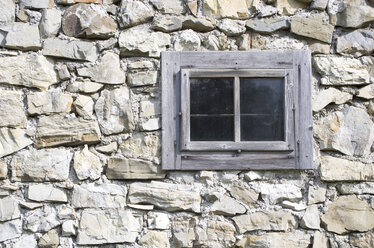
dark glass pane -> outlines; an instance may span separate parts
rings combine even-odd
[[[191,116],[190,121],[190,140],[193,141],[234,141],[234,118],[233,114],[228,116]]]
[[[233,89],[233,78],[190,78],[190,114],[234,114]]]
[[[284,78],[240,78],[240,102],[241,124],[241,141],[279,141],[284,140]]]

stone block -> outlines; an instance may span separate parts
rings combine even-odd
[[[337,38],[337,42],[336,47],[338,53],[343,54],[351,54],[355,56],[355,57],[359,57],[365,55],[371,55],[374,50],[374,30],[370,29],[363,29],[359,30],[355,30],[351,32],[343,34]]]
[[[23,229],[28,231],[35,232],[47,232],[52,229],[60,225],[60,221],[58,220],[56,211],[53,207],[47,206],[42,207],[44,208],[35,209],[37,210],[30,211],[25,214]]]
[[[23,8],[38,9],[42,9],[51,8],[53,5],[54,0],[20,0],[20,7]]]
[[[328,23],[325,16],[321,14],[313,14],[306,17],[300,16],[296,16],[292,19],[291,24],[291,32],[296,34],[310,38],[316,39],[327,43],[331,43],[334,30],[334,26]]]
[[[47,38],[56,36],[60,30],[62,18],[62,13],[60,10],[56,9],[44,9],[42,13],[42,17],[39,24],[40,33],[42,38]]]
[[[313,102],[312,106],[313,112],[318,112],[331,103],[340,104],[342,104],[352,100],[352,95],[346,92],[343,92],[334,88],[330,87],[330,88],[322,90],[321,90],[313,100]]]
[[[24,50],[39,50],[42,46],[41,40],[40,38],[39,29],[37,25],[31,25],[27,23],[17,23],[19,22],[1,26],[0,27],[0,38],[2,33],[4,37],[2,41],[0,40],[0,44],[3,44],[6,48]]]
[[[225,195],[219,194],[218,194],[213,197],[217,199],[215,201],[210,208],[210,213],[216,214],[219,215],[233,216],[237,214],[242,214],[246,212],[246,208],[240,203],[236,200],[235,199]]]
[[[63,93],[56,91],[50,91],[48,92],[34,92],[27,95],[27,103],[28,107],[27,110],[30,115],[35,115],[61,113],[69,113],[71,110],[71,108],[73,101],[72,95]]]
[[[337,19],[336,25],[348,28],[357,28],[362,26],[374,20],[374,7],[368,4],[368,2],[364,0],[342,0],[344,8],[336,14],[336,21]]]
[[[286,18],[282,17],[270,17],[272,18],[256,19],[252,19],[247,21],[246,23],[246,27],[254,31],[259,33],[270,34],[274,32],[279,30],[288,29],[290,26],[289,22]]]
[[[78,179],[82,180],[89,179],[94,180],[99,179],[103,170],[103,166],[99,158],[93,153],[89,151],[87,146],[85,146],[85,148],[81,151],[79,151],[75,152],[74,157],[74,169],[78,178]]]
[[[16,8],[15,1],[13,0],[3,0],[1,5],[0,8],[0,22],[1,24],[5,23],[9,23],[14,21],[15,19],[15,12]]]
[[[67,195],[66,191],[60,188],[57,188],[50,184],[38,184],[34,185],[30,185],[28,189],[28,198],[31,200],[39,202],[67,202]]]
[[[18,204],[16,200],[10,196],[3,198],[0,199],[0,221],[2,222],[20,218],[22,216],[21,215]]]
[[[0,127],[25,127],[26,121],[27,121],[24,109],[23,98],[23,92],[19,91],[9,90],[0,90]]]
[[[161,168],[153,163],[145,160],[128,158],[110,158],[108,162],[108,166],[106,171],[106,175],[108,179],[160,179],[165,177],[165,174],[161,172]]]
[[[26,134],[25,129],[16,129],[4,128],[0,128],[0,158],[13,153],[24,148],[25,147],[33,143],[33,141],[26,136]]]
[[[185,12],[184,3],[182,0],[150,0],[154,7],[162,13],[165,14],[173,14],[177,15],[182,14]]]
[[[275,247],[280,248],[306,248],[310,246],[311,240],[311,235],[307,234],[300,231],[296,231],[292,232],[286,233],[279,232],[267,233],[259,235],[250,235],[246,236],[237,242],[236,244],[238,248],[245,248],[249,247],[254,248],[271,248]]]
[[[121,1],[120,11],[119,16],[119,23],[121,28],[125,28],[130,27],[148,22],[152,20],[154,16],[154,12],[152,8],[149,4],[144,3],[140,1],[129,0],[127,1]]]
[[[2,242],[8,240],[17,238],[21,236],[22,232],[22,220],[20,219],[16,219],[18,220],[14,220],[5,222],[0,222],[0,231],[1,229],[0,236],[0,242]]]
[[[163,231],[155,231],[151,230],[149,231],[139,239],[139,244],[147,247],[151,247],[158,248],[156,247],[170,248],[169,238],[168,237],[168,233]]]

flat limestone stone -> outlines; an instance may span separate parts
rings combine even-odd
[[[50,184],[38,184],[34,185],[30,185],[28,189],[28,198],[31,200],[39,202],[67,202],[67,195],[65,190],[58,188],[57,188]]]
[[[106,171],[106,175],[108,179],[160,179],[165,177],[165,174],[161,172],[160,166],[158,166],[151,162],[144,160],[139,159],[123,158],[110,158],[108,162],[108,166]]]
[[[12,198],[13,197],[7,196],[9,197],[1,198],[0,201],[0,220],[1,222],[10,220],[15,219],[17,219],[21,217],[21,215],[17,201]]]
[[[0,231],[1,229],[0,236],[0,242],[20,237],[22,233],[22,220],[20,219],[16,219],[18,220],[14,220],[5,222],[0,222]]]
[[[9,24],[5,26],[0,26],[0,38],[2,32],[4,35],[4,39],[0,44],[3,43],[6,48],[24,50],[39,50],[42,46],[39,31],[38,25],[31,25],[27,23],[20,23],[16,22],[16,23]]]
[[[7,90],[0,90],[0,127],[25,127],[26,121],[27,121],[24,109],[23,98],[23,94],[21,91]]]
[[[238,248],[245,248],[249,247],[254,248],[275,248],[273,247],[282,248],[305,248],[309,247],[311,240],[311,236],[302,232],[298,231],[286,233],[279,232],[271,233],[267,233],[260,235],[249,235],[238,241],[236,244]]]
[[[4,128],[0,128],[0,158],[13,153],[33,143],[33,141],[26,136],[26,134],[25,129],[16,129]]]
[[[330,24],[324,20],[325,16],[320,14],[315,14],[307,17],[298,16],[294,16],[291,22],[291,32],[296,34],[310,38],[316,39],[328,43],[332,43],[332,37],[334,29],[334,26]]]

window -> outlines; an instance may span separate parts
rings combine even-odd
[[[310,52],[305,50],[299,51],[258,51],[236,52],[162,52],[162,169],[167,170],[217,170],[240,169],[312,169],[312,129]]]

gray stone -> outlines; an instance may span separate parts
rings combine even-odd
[[[181,29],[182,29],[182,24],[183,22],[181,18],[176,16],[158,16],[153,22],[152,27],[155,31],[156,30],[164,32],[170,32],[177,31]]]
[[[320,185],[316,186],[309,186],[308,193],[308,205],[325,202],[326,196],[326,190],[327,192],[326,186]]]
[[[119,44],[120,50],[122,55],[127,56],[139,56],[160,57],[160,52],[166,50],[166,47],[170,45],[170,35],[159,32],[150,32],[141,27],[134,27],[121,32],[119,36]]]
[[[317,72],[322,76],[321,83],[323,85],[358,85],[369,84],[370,76],[366,66],[359,60],[357,59],[332,55],[329,56],[319,55],[313,57],[313,65]]]
[[[201,41],[198,35],[193,31],[189,29],[188,30],[182,31],[177,37],[174,43],[174,47],[176,51],[190,51],[199,50],[201,43]]]
[[[142,228],[142,221],[141,217],[135,215],[129,210],[112,210],[108,211],[98,210],[83,210],[80,222],[78,232],[77,244],[81,245],[100,244],[112,243],[135,242],[135,240]]]
[[[21,215],[18,204],[12,197],[8,196],[9,197],[1,198],[0,201],[0,220],[1,222],[10,220],[17,219],[21,217]]]
[[[314,112],[318,112],[324,108],[331,103],[340,104],[342,104],[352,100],[352,95],[346,92],[343,92],[334,88],[329,87],[328,89],[321,90],[318,94],[313,100],[312,108]]]
[[[34,248],[38,248],[36,239],[36,235],[32,234],[24,234],[13,244],[12,248],[22,248],[27,247]]]
[[[318,138],[321,150],[333,150],[342,152],[344,154],[351,155],[364,156],[370,153],[370,148],[374,140],[374,125],[366,111],[362,109],[350,106],[352,107],[345,107],[342,112],[334,112],[317,122],[315,126],[315,133]]]
[[[14,23],[4,26],[0,26],[0,45],[3,44],[7,48],[25,50],[39,50],[42,46],[39,33],[39,29],[37,25],[31,25],[27,23]],[[2,35],[5,37],[1,40]]]
[[[338,53],[343,54],[351,54],[355,56],[355,57],[359,57],[365,55],[371,55],[374,50],[374,29],[363,29],[361,30],[356,30],[342,35],[337,38],[337,43],[336,48]]]
[[[126,87],[121,87],[111,91],[107,90],[102,90],[100,98],[96,101],[95,108],[95,112],[101,129],[104,134],[108,135],[117,133],[126,132],[131,133],[134,129],[134,120],[130,98],[130,90]]]
[[[95,148],[98,152],[102,153],[109,154],[116,152],[118,148],[118,146],[117,142],[113,142],[107,145],[101,146]]]
[[[155,131],[160,129],[161,127],[161,120],[158,118],[151,118],[147,120],[141,120],[140,125],[140,130],[143,131]]]
[[[21,8],[42,9],[49,8],[51,8],[53,5],[53,0],[20,0],[20,4]]]
[[[321,231],[317,231],[314,233],[313,240],[313,247],[311,248],[328,248],[328,243],[327,245],[328,240],[324,233],[320,232]]]
[[[64,64],[57,64],[55,68],[56,68],[58,76],[60,80],[69,80],[71,77],[70,73],[66,65]]]
[[[72,95],[63,93],[56,91],[49,91],[47,92],[36,92],[28,94],[27,97],[28,113],[31,115],[51,114],[58,113],[69,113],[71,110],[71,106],[73,102]]]
[[[269,34],[279,30],[287,29],[291,26],[290,25],[287,19],[283,17],[270,17],[272,18],[258,19],[253,19],[249,20],[246,22],[246,26],[250,29],[259,33]]]
[[[1,5],[0,8],[0,23],[4,23],[13,22],[15,18],[15,8],[16,10],[15,1],[13,0],[4,0]]]
[[[304,49],[305,45],[301,40],[288,36],[281,35],[281,36],[277,35],[271,36],[254,33],[251,36],[251,43],[252,49],[269,50],[281,50],[300,49]]]
[[[362,183],[357,183],[359,184],[353,183],[349,183],[339,184],[337,187],[339,193],[344,194],[358,194],[356,195],[365,194],[374,194],[374,183],[372,182],[364,182]]]
[[[297,225],[297,219],[289,212],[282,210],[277,211],[271,210],[263,210],[265,211],[260,211],[252,213],[246,215],[242,215],[233,217],[233,219],[240,233],[244,233],[248,231],[261,230],[267,230],[286,231],[295,228]]]
[[[0,242],[20,237],[22,233],[22,220],[20,219],[16,219],[18,220],[14,220],[5,222],[0,222],[0,231],[1,229],[0,236]]]
[[[43,56],[35,54],[23,54],[18,56],[12,57],[0,57],[0,83],[43,89],[47,89],[50,85],[55,84],[58,82],[56,73],[52,62],[48,60]]]
[[[140,117],[150,117],[161,114],[161,105],[160,101],[156,100],[145,100],[140,102],[140,114],[139,112]]]
[[[202,247],[228,247],[232,247],[236,239],[235,236],[236,229],[235,229],[234,225],[227,221],[223,220],[208,220],[206,226],[202,227],[203,226],[196,226],[196,244]]]
[[[247,188],[243,186],[237,185],[235,185],[231,187],[229,191],[232,196],[238,200],[242,202],[247,206],[250,207],[254,207],[256,204],[259,196],[260,195],[253,190],[254,189]]]
[[[318,207],[317,205],[310,205],[312,206],[308,206],[300,223],[300,226],[305,228],[308,229],[320,229],[320,219]]]
[[[168,233],[163,231],[155,231],[151,230],[149,231],[139,239],[139,244],[144,246],[147,247],[156,248],[161,247],[166,248],[170,248],[169,238],[168,237]]]
[[[1,161],[0,159],[0,180],[8,178],[7,177],[8,172],[7,163],[5,161]]]
[[[181,14],[185,12],[183,0],[150,0],[150,2],[154,5],[156,9],[160,11],[164,14],[177,14],[175,15]]]
[[[121,152],[124,156],[135,157],[139,157],[144,158],[151,159],[160,155],[160,151],[161,147],[160,140],[159,136],[151,133],[138,133],[123,142],[120,146]]]
[[[43,50],[43,55],[55,57],[67,58],[67,59],[87,61],[94,62],[98,57],[98,53],[97,48],[94,43],[85,41],[75,40],[64,40],[56,38],[49,38],[44,41]]]
[[[286,200],[285,200],[281,202],[281,206],[285,208],[287,208],[297,211],[301,211],[306,209],[308,207],[302,202],[297,203]]]
[[[114,184],[105,184],[97,185],[92,183],[90,184],[74,185],[74,188],[72,196],[72,204],[74,208],[114,208],[112,209],[118,208],[122,209],[126,204],[126,196],[127,192],[126,187]]]
[[[117,25],[113,18],[109,16],[104,8],[100,5],[81,4],[77,4],[68,8],[65,12],[63,18],[62,25],[62,29],[65,35],[75,37],[101,39],[105,39],[114,36],[115,32],[117,28]]]
[[[103,167],[99,158],[93,153],[89,151],[87,146],[85,146],[85,148],[81,151],[79,151],[75,152],[74,157],[74,169],[78,178],[78,179],[83,180],[88,179],[95,180],[99,178],[100,178]]]
[[[129,193],[128,198],[129,202],[135,204],[141,203],[145,203],[152,204],[162,209],[169,211],[174,211],[183,210],[187,211],[200,212],[201,197],[199,192],[199,188],[195,186],[183,185],[152,181],[151,183],[134,183],[130,185]]]
[[[355,195],[351,195],[347,196],[342,196],[330,204],[328,205],[328,209],[325,214],[321,217],[322,223],[326,226],[326,230],[332,232],[339,234],[344,234],[351,231],[365,232],[374,228],[374,211],[366,201],[359,200]]]
[[[219,215],[233,216],[237,214],[242,214],[246,212],[246,210],[244,206],[236,200],[235,199],[225,195],[220,194],[216,194],[218,195],[215,195],[216,200],[212,205],[210,208],[210,213],[216,214]]]
[[[108,161],[108,166],[106,170],[106,175],[108,179],[157,179],[164,178],[165,174],[161,172],[161,168],[153,163],[148,161],[139,159],[123,158],[110,158]]]
[[[25,202],[20,202],[20,206],[23,208],[24,208],[28,210],[32,210],[43,207],[43,204],[41,203],[30,202],[26,202],[24,201]]]
[[[154,13],[152,7],[147,4],[140,1],[135,0],[122,0],[121,3],[119,17],[119,23],[121,28],[125,28],[137,25],[148,22],[149,21],[153,19]]]
[[[247,50],[251,49],[251,36],[248,34],[244,34],[240,36],[237,40],[236,45],[237,45],[239,50]]]
[[[70,84],[67,86],[67,90],[74,93],[85,93],[89,94],[98,92],[99,90],[103,88],[104,85],[102,84],[97,83],[88,81],[74,81],[74,82]]]
[[[72,155],[68,150],[61,149],[36,150],[33,149],[29,151],[22,151],[13,156],[11,163],[12,179],[14,181],[34,181],[38,182],[49,181],[64,181],[68,179],[70,163]]]
[[[355,247],[366,248],[370,248],[374,247],[374,233],[372,232],[366,232],[368,233],[360,234],[355,234],[350,237],[350,244],[354,246]]]
[[[214,30],[215,26],[216,28],[216,23],[215,19],[200,17],[198,18],[190,16],[186,16],[186,17],[182,19],[182,29],[191,29],[195,31],[202,32],[206,32]]]
[[[371,85],[368,85],[364,87],[360,88],[357,94],[357,96],[365,99],[373,99],[374,97],[374,86],[373,84],[369,84]]]
[[[42,17],[39,25],[40,33],[42,38],[47,38],[56,36],[60,30],[62,17],[62,13],[60,10],[56,9],[44,9],[42,13]]]
[[[228,36],[238,36],[244,33],[245,33],[246,29],[243,23],[234,20],[226,19],[225,19],[217,23],[217,26],[219,30],[220,30]]]
[[[195,16],[197,15],[198,7],[198,1],[196,0],[187,0],[186,3],[191,13]]]
[[[60,224],[59,220],[58,220],[56,211],[53,207],[47,206],[42,207],[44,208],[35,209],[37,210],[27,212],[25,216],[23,228],[28,231],[35,232],[47,232]]]
[[[43,147],[49,147],[61,145],[76,145],[98,143],[101,135],[98,123],[94,120],[86,120],[79,118],[67,117],[67,118],[61,115],[55,115],[51,116],[44,116],[40,117],[37,129],[36,138],[36,147],[40,148]]]
[[[302,197],[301,188],[297,186],[290,183],[274,184],[265,183],[261,183],[260,185],[259,183],[259,190],[261,194],[262,199],[271,204],[275,204],[283,200],[287,200],[294,201],[300,200]]]
[[[249,248],[247,247],[256,248],[271,248],[275,247],[280,248],[305,248],[309,247],[311,240],[311,236],[300,231],[293,231],[295,232],[283,233],[279,232],[269,233],[258,235],[250,235],[246,236],[237,242],[236,244],[238,248]]]
[[[332,37],[334,29],[334,26],[330,24],[325,20],[326,16],[322,14],[313,14],[306,17],[300,16],[296,16],[292,18],[291,25],[291,32],[296,34],[310,38],[316,39],[328,43],[332,43]]]
[[[38,242],[38,246],[41,248],[57,248],[59,244],[59,238],[58,233],[56,229],[52,229],[41,237]]]
[[[374,181],[374,164],[366,164],[356,161],[351,161],[339,158],[328,156],[323,156],[321,159],[321,179],[325,181]]]
[[[147,215],[147,222],[149,229],[155,229],[164,230],[168,230],[170,227],[170,221],[168,216],[166,213],[156,212],[149,212]]]
[[[327,6],[329,0],[313,0],[312,4],[310,5],[311,9],[321,10],[325,10]]]
[[[187,248],[193,247],[193,243],[195,239],[195,228],[197,224],[197,217],[188,218],[184,217],[179,217],[181,218],[175,218],[172,223],[173,242],[175,247],[178,248]]]
[[[65,236],[75,236],[76,234],[76,228],[75,230],[76,225],[74,220],[68,220],[64,222],[63,223],[61,227],[62,231],[62,235]]]
[[[16,129],[4,128],[0,128],[0,158],[13,153],[24,148],[25,147],[33,143],[33,141],[26,136],[26,133],[24,129]]]
[[[108,84],[121,84],[125,83],[126,74],[121,68],[119,55],[112,52],[106,52],[95,65],[90,66],[77,69],[78,75],[88,77],[92,80],[99,83]]]
[[[152,85],[157,83],[157,79],[158,73],[157,71],[153,71],[147,70],[148,71],[132,72],[127,74],[127,81],[130,86],[139,86]]]
[[[366,0],[344,0],[344,8],[343,10],[338,12],[336,15],[337,20],[336,25],[339,26],[351,28],[356,28],[360,27],[369,22],[374,21],[374,7],[370,6],[367,2]]]
[[[76,219],[76,213],[73,207],[72,207],[68,205],[61,205],[57,208],[58,212],[58,215],[59,219]]]
[[[23,98],[23,92],[19,91],[9,90],[0,90],[0,127],[25,127],[26,121],[27,121],[26,116],[24,111]]]
[[[61,203],[67,202],[67,195],[65,190],[58,188],[57,188],[50,184],[38,184],[34,185],[30,185],[28,189],[28,198],[31,200],[39,202],[63,202]]]
[[[91,97],[83,95],[79,95],[76,99],[73,104],[75,110],[79,116],[84,117],[90,117],[93,115],[94,103],[94,102]]]

